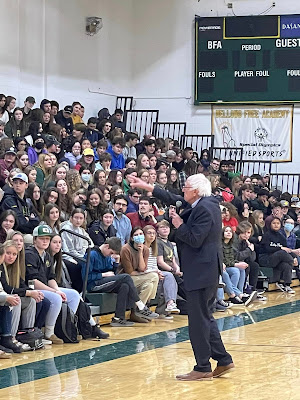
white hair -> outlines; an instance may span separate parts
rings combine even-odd
[[[193,189],[197,189],[200,197],[206,197],[211,195],[211,185],[210,181],[202,174],[200,173],[198,174],[192,175],[188,178],[188,182],[191,186]]]

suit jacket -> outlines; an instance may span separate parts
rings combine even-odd
[[[176,200],[180,200],[184,209],[180,216],[184,222],[176,231],[176,242],[180,258],[180,262],[184,277],[184,283],[186,290],[190,291],[205,288],[213,285],[217,286],[219,277],[222,273],[222,263],[223,259],[222,244],[222,225],[221,214],[218,201],[213,197],[204,197],[200,199],[197,205],[193,208],[180,196],[165,191],[156,187],[153,192],[154,196],[159,198],[168,204],[175,204]]]

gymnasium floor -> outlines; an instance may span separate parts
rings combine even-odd
[[[216,399],[232,400],[271,399],[300,400],[300,288],[296,288],[296,295],[273,292],[267,294],[268,302],[255,302],[247,308],[235,307],[224,313],[217,313],[218,322],[226,348],[233,356],[236,368],[232,373],[213,381],[199,382],[179,382],[174,379],[176,374],[190,371],[194,364],[193,356],[188,337],[186,316],[175,316],[173,322],[160,320],[130,328],[111,328],[105,325],[104,330],[112,334],[108,340],[96,341],[83,341],[79,344],[70,344],[51,346],[44,350],[14,355],[12,360],[0,360],[0,400],[97,399],[185,399],[190,400],[203,398],[207,400]]]

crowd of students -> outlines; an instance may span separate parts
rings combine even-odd
[[[184,191],[186,181],[189,176],[202,172],[210,182],[213,194],[219,201],[223,219],[223,274],[216,300],[216,310],[223,311],[233,305],[248,305],[254,300],[267,300],[257,289],[260,267],[273,267],[277,288],[287,293],[295,293],[291,287],[292,269],[298,271],[300,226],[300,201],[290,194],[270,189],[268,174],[244,176],[236,170],[234,161],[211,158],[209,150],[203,149],[200,155],[191,148],[180,149],[178,142],[170,138],[164,139],[148,135],[140,139],[137,133],[126,131],[122,110],[116,109],[112,116],[106,108],[84,122],[84,108],[78,101],[59,110],[58,102],[42,99],[39,108],[34,108],[35,100],[32,96],[27,97],[22,108],[15,107],[16,99],[11,96],[0,95],[0,173],[1,198],[0,209],[0,325],[1,345],[0,358],[8,358],[10,352],[28,351],[28,346],[18,341],[16,335],[19,328],[39,327],[44,329],[44,344],[61,344],[62,340],[55,335],[54,328],[63,301],[75,314],[80,302],[84,279],[88,272],[87,290],[91,292],[117,293],[117,304],[111,327],[129,327],[137,323],[147,323],[155,318],[169,319],[184,309],[185,292],[183,275],[180,269],[180,248],[175,248],[176,229],[172,224],[172,213],[175,209],[180,215],[180,201],[170,204],[155,197],[153,186],[180,196]],[[108,338],[91,317],[90,322],[94,337]],[[158,304],[155,313],[147,307],[156,297]],[[89,270],[86,271],[87,248],[91,248]],[[125,318],[125,311],[131,309],[129,320]],[[228,301],[224,301],[224,289],[228,296]]]

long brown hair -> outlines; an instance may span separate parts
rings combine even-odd
[[[149,247],[152,249],[152,255],[155,257],[157,257],[158,253],[157,239],[157,235],[156,234],[155,240],[151,243]],[[155,228],[151,225],[146,225],[143,229],[144,234],[146,234],[150,229],[155,231],[156,232]],[[146,243],[146,237],[145,240],[145,245],[148,247]]]
[[[16,155],[16,159],[15,164],[17,167],[18,168],[23,172],[29,165],[23,169],[22,164],[21,166],[20,158],[25,155],[28,155],[27,152],[20,150],[22,151],[18,151]]]
[[[20,277],[21,277],[19,261],[19,254],[16,243],[12,240],[9,240],[4,243],[5,252],[9,247],[14,247],[17,251],[17,257],[13,264],[9,265],[3,264],[7,282],[9,285],[15,288],[19,288],[20,282]]]
[[[52,240],[57,236],[61,238],[61,236],[57,234],[55,234],[51,239],[49,245],[48,251],[51,256],[52,256],[55,263],[55,270],[54,272],[56,276],[56,280],[58,283],[59,284],[61,283],[62,275],[62,268],[63,270],[62,263],[63,263],[62,256],[62,252],[61,250],[57,253],[54,255],[52,254],[50,246]]]
[[[19,253],[19,264],[20,274],[21,278],[25,281],[26,268],[25,261],[25,256],[24,239],[24,235],[19,231],[11,230],[13,231],[8,232],[7,236],[7,240],[13,240],[13,236],[18,235],[22,236],[23,240],[23,247],[21,251]]]

